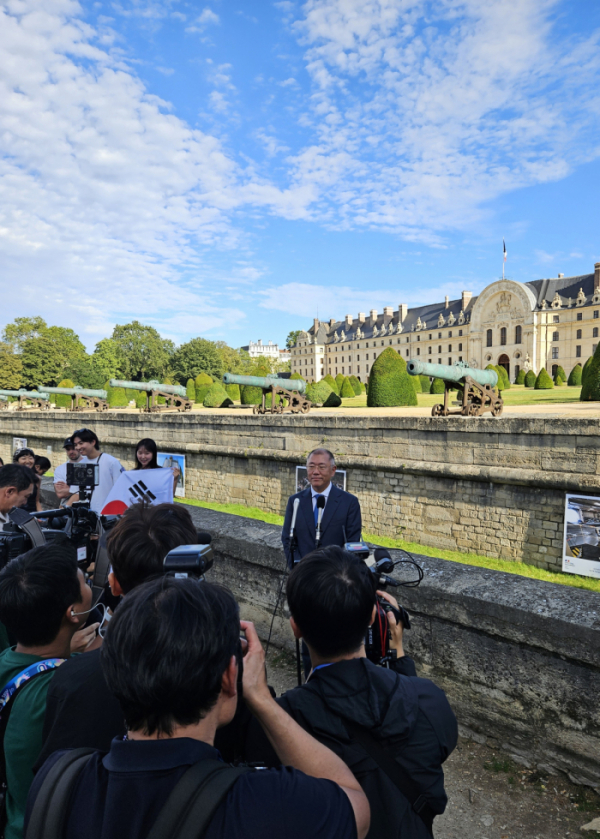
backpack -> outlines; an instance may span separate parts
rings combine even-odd
[[[28,666],[6,684],[0,693],[0,835],[4,835],[7,819],[6,808],[7,786],[6,760],[4,749],[4,740],[11,712],[17,697],[20,693],[34,678],[60,666],[66,659],[53,658],[40,661]]]
[[[183,775],[173,789],[146,839],[201,839],[215,812],[233,785],[241,775],[253,770],[249,767],[234,767],[215,759],[209,758],[192,765]],[[63,754],[50,769],[38,792],[25,835],[25,839],[63,839],[68,815],[68,806],[71,795],[80,776],[97,750],[78,748]]]

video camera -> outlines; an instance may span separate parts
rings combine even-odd
[[[74,463],[70,462],[66,464],[66,483],[70,486],[77,485],[79,489],[79,496],[80,502],[89,502],[93,493],[94,488],[99,485],[99,464],[83,463]]]
[[[387,587],[417,587],[423,579],[423,570],[408,552],[400,550],[401,557],[394,560],[386,548],[376,548],[373,552],[364,541],[344,544],[344,549],[365,563],[375,577],[378,590],[387,591]],[[365,644],[367,658],[376,664],[388,667],[396,658],[396,651],[390,648],[390,631],[388,613],[393,613],[396,623],[400,622],[408,631],[411,627],[409,614],[403,606],[396,608],[381,596],[377,596],[377,610],[374,622],[368,629]],[[416,569],[417,575],[416,580],[400,581],[388,576],[399,565],[411,565]]]
[[[162,563],[164,572],[178,578],[184,578],[191,577],[203,580],[205,574],[213,565],[213,552],[211,546],[212,537],[209,533],[202,531],[197,531],[198,540],[196,544],[181,545],[169,552]]]

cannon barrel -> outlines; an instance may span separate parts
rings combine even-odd
[[[19,390],[0,390],[0,395],[9,396],[17,398],[23,397],[30,398],[34,398],[39,399],[45,401],[49,399],[48,393],[42,393],[35,391],[27,391],[23,389]]]
[[[273,375],[269,375],[265,377],[251,376],[246,376],[229,373],[224,373],[223,378],[223,384],[237,384],[243,386],[257,387],[264,390],[269,389],[273,386],[277,387],[281,387],[287,390],[296,391],[300,393],[304,393],[307,385],[305,381],[300,379],[286,379]]]
[[[498,374],[492,370],[483,370],[459,363],[455,365],[443,365],[424,362],[419,359],[410,359],[407,364],[407,371],[411,376],[424,375],[449,381],[459,382],[467,376],[469,376],[480,385],[488,385],[495,387],[498,381]]]
[[[107,399],[107,392],[102,389],[86,389],[79,386],[74,386],[73,388],[61,387],[54,387],[38,386],[40,392],[46,393],[61,394],[72,396],[93,397],[101,399]]]
[[[0,401],[5,402],[3,401],[7,401],[8,397],[4,395],[0,394]]]
[[[127,389],[132,389],[146,392],[157,391],[164,393],[185,397],[187,396],[186,388],[180,385],[173,385],[163,384],[154,380],[147,382],[133,382],[122,380],[110,379],[110,387],[119,387]]]

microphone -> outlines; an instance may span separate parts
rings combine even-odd
[[[210,545],[212,541],[212,537],[210,533],[203,531],[197,530],[197,544],[202,545]]]
[[[321,496],[316,499],[316,506],[318,510],[318,516],[315,542],[317,547],[319,546],[321,535],[320,529],[321,527],[321,523],[326,502],[326,498],[323,496]]]
[[[393,571],[394,567],[394,562],[389,552],[386,548],[380,547],[375,549],[374,553],[375,565],[375,569],[379,572],[388,573]]]
[[[290,530],[290,542],[293,542],[297,514],[300,502],[300,498],[295,498],[293,506],[293,512]]]

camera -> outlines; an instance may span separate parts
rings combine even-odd
[[[206,572],[213,566],[213,552],[211,546],[212,537],[208,532],[197,531],[197,544],[180,545],[169,552],[163,561],[163,569],[165,573],[170,574],[178,578],[192,577],[202,579]]]
[[[66,483],[70,486],[74,485],[78,486],[80,501],[89,502],[94,488],[99,485],[99,464],[81,463],[67,463],[66,468]]]

